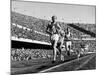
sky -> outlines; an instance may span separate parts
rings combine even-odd
[[[65,4],[49,3],[38,2],[34,2],[30,1],[32,2],[26,1],[12,1],[11,4],[11,10],[16,12],[30,16],[31,16],[43,19],[51,20],[51,16],[55,15],[57,16],[57,20],[62,22],[71,23],[86,23],[95,24],[95,6],[85,5],[79,5]]]

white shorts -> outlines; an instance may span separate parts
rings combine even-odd
[[[59,35],[58,34],[54,34],[51,36],[51,40],[55,40],[58,41],[59,39]]]
[[[71,47],[72,43],[71,41],[67,41],[66,44],[68,47],[70,45]]]

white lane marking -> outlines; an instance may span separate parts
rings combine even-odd
[[[86,61],[82,64],[76,68],[74,69],[76,70],[80,69],[82,67],[91,60],[94,56],[95,55],[92,56]]]
[[[66,62],[59,65],[54,66],[45,70],[39,71],[39,73],[41,73],[49,71],[55,68],[59,67],[63,65],[68,64],[77,60],[81,60],[82,58],[89,57],[87,56],[83,57],[81,57],[81,58],[70,61],[66,63]]]

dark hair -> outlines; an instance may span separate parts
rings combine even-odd
[[[52,19],[57,18],[54,14],[52,17]]]

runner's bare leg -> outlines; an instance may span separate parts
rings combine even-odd
[[[63,37],[61,40],[60,49],[60,57],[63,62],[64,60],[64,56],[62,54],[62,48],[64,41]]]
[[[57,47],[56,49],[57,45],[57,40],[55,40],[53,45],[54,53],[54,61],[56,61],[57,51]]]

